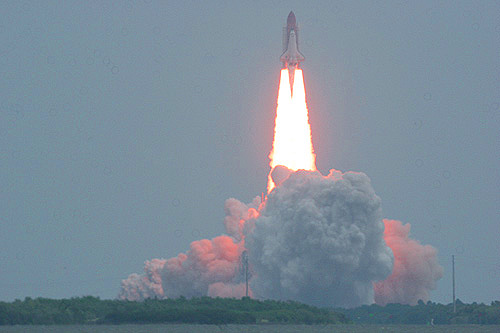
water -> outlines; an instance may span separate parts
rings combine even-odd
[[[199,325],[177,324],[166,324],[164,325],[96,325],[40,326],[0,326],[0,333],[9,332],[44,333],[44,332],[69,333],[93,332],[102,333],[106,332],[121,333],[163,332],[184,333],[199,332],[203,333],[234,332],[285,332],[295,333],[324,332],[349,333],[382,332],[386,333],[393,332],[465,332],[486,332],[496,333],[500,332],[500,325],[491,325],[487,326],[473,325],[443,325],[437,326],[415,325],[302,325]]]

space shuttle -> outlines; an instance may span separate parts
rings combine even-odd
[[[283,52],[279,60],[283,63],[283,68],[287,68],[289,71],[289,76],[291,89],[293,89],[293,85],[295,70],[299,67],[299,63],[305,60],[304,56],[300,53],[298,45],[298,27],[296,22],[296,18],[292,10],[288,16],[287,21],[287,25],[283,29]]]

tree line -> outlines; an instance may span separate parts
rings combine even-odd
[[[262,323],[287,324],[345,324],[349,323],[372,324],[433,324],[437,325],[456,324],[491,324],[500,325],[500,301],[494,301],[490,305],[473,303],[468,305],[457,300],[455,313],[452,304],[443,304],[419,301],[417,305],[389,304],[385,306],[374,305],[366,305],[350,309],[337,308],[333,309],[323,309],[292,301],[256,300],[245,297],[241,299],[204,297],[188,299],[182,297],[175,299],[148,299],[141,302],[118,300],[102,300],[97,297],[87,296],[68,299],[28,298],[11,302],[0,302],[0,325],[96,324],[149,323],[181,323],[204,324],[258,324]]]
[[[335,309],[335,310],[348,316],[353,322],[363,324],[433,324],[437,325],[456,324],[467,324],[496,325],[500,325],[500,301],[494,301],[490,305],[473,303],[468,305],[458,300],[456,302],[456,312],[454,312],[452,303],[446,305],[432,302],[425,303],[420,300],[416,306],[397,304],[388,304],[385,306],[380,306],[375,304],[363,306],[351,309]]]
[[[322,309],[292,301],[276,301],[270,300],[260,301],[245,297],[241,299],[227,298],[214,298],[206,297],[187,299],[183,297],[176,299],[149,299],[141,302],[117,300],[102,300],[97,297],[87,296],[60,300],[44,298],[27,298],[10,302],[0,302],[0,325],[40,325],[63,324],[104,324],[141,323],[182,323],[205,324],[245,324],[268,323],[299,324],[327,324],[348,323],[349,321],[345,315],[326,309]]]

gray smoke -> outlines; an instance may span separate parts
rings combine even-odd
[[[290,299],[319,306],[339,306],[350,307],[374,302],[373,282],[385,279],[391,272],[393,264],[393,253],[383,240],[384,225],[381,214],[381,201],[374,191],[367,176],[362,173],[332,171],[325,177],[318,172],[300,170],[293,173],[269,194],[259,218],[255,220],[254,227],[245,238],[254,276],[251,282],[252,291],[256,297],[286,300]]]
[[[145,263],[145,274],[132,274],[122,282],[119,298],[133,300],[142,300],[146,298],[195,297],[199,296],[240,297],[246,292],[241,270],[241,254],[247,249],[251,274],[250,296],[263,299],[295,300],[319,306],[334,306],[351,307],[375,302],[382,304],[397,302],[414,304],[420,299],[426,300],[435,283],[442,275],[442,267],[438,265],[435,249],[428,245],[423,245],[409,238],[410,226],[394,220],[382,220],[381,201],[372,188],[369,178],[363,173],[332,171],[326,177],[317,172],[300,170],[295,172],[279,165],[271,174],[277,186],[262,203],[258,196],[249,204],[244,204],[235,199],[226,199],[224,223],[227,235],[192,242],[188,251],[170,259],[154,259]]]
[[[119,299],[138,300],[143,300],[147,298],[163,298],[164,294],[162,284],[161,272],[166,262],[166,259],[154,259],[145,262],[144,274],[139,274],[133,273],[126,279],[122,281],[121,290],[118,296]]]

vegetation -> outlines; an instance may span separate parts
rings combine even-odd
[[[322,309],[291,301],[284,302],[267,300],[259,301],[248,298],[236,299],[211,298],[207,297],[188,299],[184,298],[159,300],[151,299],[139,302],[116,300],[101,300],[95,297],[88,296],[84,297],[58,300],[42,298],[19,300],[9,303],[0,301],[0,325],[31,324],[35,325],[66,324],[110,324],[133,323],[186,323],[209,324],[244,324],[267,323],[300,324],[325,324],[348,323],[348,319],[344,315],[330,310]]]
[[[443,324],[482,324],[487,325],[491,324],[500,325],[500,301],[493,302],[489,305],[473,303],[471,304],[465,304],[458,300],[456,302],[456,313],[453,312],[453,304],[449,304],[445,305],[431,302],[426,303],[419,301],[418,305],[413,306],[397,304],[389,304],[385,306],[373,305],[367,305],[351,309],[334,309],[337,311],[346,315],[356,323],[369,324],[434,324],[438,325]]]
[[[430,302],[425,303],[421,301],[415,306],[396,304],[389,304],[385,306],[367,305],[351,309],[336,309],[332,310],[322,309],[291,301],[284,302],[271,300],[261,301],[245,298],[240,299],[212,298],[207,297],[188,299],[184,298],[159,300],[151,299],[139,302],[116,300],[102,300],[95,297],[84,297],[58,300],[42,298],[19,300],[12,302],[0,302],[0,325],[13,325],[88,324],[155,323],[232,324],[278,323],[283,324],[332,324],[353,322],[363,324],[493,324],[500,325],[500,301],[493,302],[489,305],[473,303],[465,304],[457,299],[455,314],[451,303],[446,305]]]

